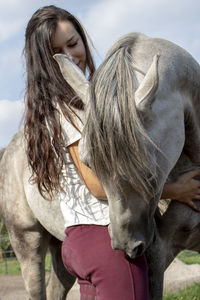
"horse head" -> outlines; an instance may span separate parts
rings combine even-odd
[[[200,68],[194,59],[184,50],[171,42],[160,39],[153,39],[137,33],[133,33],[120,38],[109,51],[105,60],[95,73],[91,83],[86,82],[85,77],[80,72],[66,57],[60,56],[55,57],[57,61],[62,59],[64,68],[68,74],[61,69],[67,80],[81,97],[87,99],[86,123],[79,149],[82,160],[91,167],[103,184],[109,201],[110,221],[109,229],[113,249],[123,249],[132,258],[142,254],[151,243],[155,233],[154,214],[165,183],[169,174],[179,159],[181,153],[185,150],[194,164],[200,161],[199,150],[200,141],[199,134],[199,124],[194,120],[195,116],[194,106],[200,94],[200,85],[198,79],[200,75]],[[188,138],[193,141],[193,148],[188,141],[187,132],[193,135]],[[82,81],[77,86],[76,80]],[[194,156],[198,149],[198,156]],[[69,69],[73,68],[74,73]]]

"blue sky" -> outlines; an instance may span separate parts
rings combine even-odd
[[[120,35],[133,31],[138,31],[153,37],[159,37],[168,39],[178,44],[190,52],[199,63],[200,61],[200,20],[199,16],[200,6],[200,2],[196,0],[108,0],[58,0],[54,1],[40,0],[0,0],[0,148],[7,145],[14,133],[18,131],[23,112],[23,102],[25,83],[25,74],[24,61],[22,53],[24,45],[24,34],[27,22],[35,11],[42,6],[53,4],[68,10],[76,16],[84,26],[92,40],[95,47],[94,54],[97,66],[102,61],[108,49]]]

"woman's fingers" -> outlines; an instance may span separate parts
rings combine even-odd
[[[179,199],[178,201],[183,203],[187,205],[197,212],[199,212],[200,214],[200,209],[198,209],[193,200],[187,199]],[[195,200],[200,200],[200,195],[196,195],[192,198]]]
[[[195,211],[200,213],[200,209],[198,209],[196,205],[195,205],[193,201],[189,201],[188,205],[194,210],[195,210]]]
[[[188,178],[192,178],[196,176],[200,175],[200,168],[195,170],[194,170],[187,173],[188,177]]]
[[[193,199],[198,200],[200,200],[200,194],[195,194],[197,195],[194,195]]]
[[[199,182],[200,184],[200,181],[199,181],[193,178],[196,176],[200,176],[200,169],[197,169],[186,173],[182,175],[178,178],[178,182],[186,182],[191,180],[191,179]]]

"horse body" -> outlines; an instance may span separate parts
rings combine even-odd
[[[149,269],[149,273],[150,295],[151,300],[162,300],[163,291],[163,287],[164,273],[167,268],[177,255],[179,252],[186,249],[196,251],[200,253],[200,214],[194,211],[189,207],[183,204],[176,201],[172,201],[166,204],[165,210],[164,214],[156,217],[157,229],[156,239],[154,241],[147,250],[146,253]],[[198,201],[195,203],[200,210],[200,202]]]
[[[197,62],[184,50],[171,42],[160,39],[154,39],[138,34],[130,34],[121,38],[110,50],[106,59],[96,72],[92,87],[91,100],[88,105],[88,117],[84,132],[82,146],[88,157],[82,157],[96,173],[103,183],[109,202],[111,223],[110,231],[113,248],[123,250],[132,258],[143,253],[148,247],[152,241],[154,229],[154,215],[164,185],[169,175],[173,176],[173,169],[177,162],[185,170],[200,164],[200,136],[199,126],[200,114],[199,110],[200,88],[200,68]],[[146,195],[146,201],[140,185],[139,176],[146,179],[146,185],[150,185],[153,192]],[[134,132],[135,129],[127,124],[132,124],[136,126],[139,121],[138,130]],[[121,158],[128,157],[127,166]],[[159,56],[157,66],[154,62],[156,55]],[[123,102],[127,102],[124,110],[123,106]],[[134,161],[134,155],[139,163]],[[140,163],[144,165],[140,169]],[[117,117],[120,112],[121,118]],[[122,139],[124,134],[126,140]],[[116,151],[118,145],[120,150]],[[146,160],[146,165],[142,163]],[[139,126],[143,127],[142,131]]]
[[[50,209],[52,206],[50,202],[48,207],[46,200],[40,196],[39,192],[36,186],[29,183],[30,174],[28,167],[26,155],[24,147],[24,141],[23,130],[15,135],[12,141],[4,151],[0,163],[0,212],[8,231],[11,243],[21,267],[22,274],[27,292],[31,300],[45,300],[46,296],[50,299],[66,299],[66,295],[74,282],[75,278],[68,274],[62,262],[61,255],[61,243],[60,239],[64,236],[64,222],[62,216],[59,223],[57,219],[60,215],[59,204],[54,203],[52,211],[54,213],[56,206],[57,210],[54,216],[55,224],[53,221]],[[45,275],[45,258],[48,247],[52,256],[52,263],[53,265],[46,292]],[[36,203],[35,210],[32,204],[31,199],[28,201],[27,196],[32,196]],[[38,206],[43,212],[38,214]],[[49,226],[49,220],[52,222]],[[45,224],[44,228],[41,224]]]
[[[122,44],[117,43],[111,51],[117,51],[125,61],[120,61],[118,57],[111,55],[105,62],[106,68],[113,67],[114,74],[112,80],[105,76],[113,73],[104,73],[105,84],[100,79],[104,65],[98,71],[92,87],[92,92],[97,98],[87,102],[88,108],[86,125],[80,147],[81,157],[97,174],[102,181],[109,200],[111,222],[110,231],[113,247],[123,249],[131,257],[141,254],[146,250],[149,260],[151,291],[151,298],[157,300],[162,299],[162,281],[164,270],[180,250],[187,248],[199,251],[200,242],[198,236],[200,220],[199,214],[181,204],[171,203],[165,213],[157,219],[157,237],[153,240],[156,224],[154,220],[155,212],[163,186],[168,177],[171,181],[182,172],[199,164],[199,116],[200,70],[198,65],[190,55],[178,46],[164,40],[148,38],[142,35],[134,34],[124,39]],[[26,287],[31,299],[46,299],[44,272],[44,259],[46,251],[49,245],[53,258],[54,271],[51,276],[49,290],[58,292],[59,296],[52,295],[50,299],[64,299],[67,292],[74,282],[74,278],[67,274],[61,261],[60,249],[63,236],[64,224],[57,201],[48,202],[41,197],[36,186],[29,183],[31,173],[28,168],[23,138],[23,132],[16,135],[11,143],[5,150],[0,162],[0,210],[9,233],[13,247],[21,266]],[[82,98],[89,86],[84,77],[67,59],[60,56],[60,66],[64,76],[76,91],[76,82],[79,82],[77,92]],[[149,188],[154,188],[153,197],[147,197]],[[147,183],[147,193],[141,193]],[[91,140],[96,136],[95,142],[91,148]],[[129,103],[127,95],[131,96],[133,102]],[[102,91],[103,86],[107,88],[106,92]],[[113,89],[114,94],[110,93],[109,88]],[[121,83],[121,90],[116,89]],[[140,164],[146,168],[140,169]],[[124,69],[120,68],[124,62]],[[130,179],[132,173],[134,181]],[[137,142],[135,148],[133,141]]]

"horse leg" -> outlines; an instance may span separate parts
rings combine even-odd
[[[52,259],[52,268],[53,270],[49,279],[47,287],[47,299],[50,300],[65,300],[68,293],[74,283],[76,278],[70,274],[68,273],[63,264],[61,254],[61,248],[62,242],[52,236],[50,241],[49,248],[51,253]],[[53,280],[53,285],[52,283]]]
[[[156,239],[150,246],[146,254],[148,262],[149,268],[149,272],[150,294],[152,300],[162,299],[163,289],[164,272],[180,251],[184,249],[188,249],[188,244],[194,250],[199,249],[199,215],[191,210],[190,208],[177,202],[172,201],[169,205],[165,211],[163,215],[156,214],[157,232]]]
[[[45,272],[45,258],[48,246],[49,241],[51,236],[38,222],[32,230],[20,231],[18,227],[18,229],[10,230],[8,229],[12,246],[19,262],[21,267],[22,276],[24,280],[26,290],[28,293],[30,300],[46,300]]]
[[[150,300],[162,300],[163,298],[163,284],[165,267],[165,259],[163,255],[162,254],[162,246],[161,249],[162,243],[157,242],[153,244],[152,244],[146,252],[147,262],[148,262],[148,266],[149,272],[148,270],[149,276],[149,286]]]
[[[23,132],[19,132],[13,139],[3,154],[3,151],[0,151],[0,211],[3,221],[7,228],[13,249],[20,263],[23,277],[25,283],[25,287],[31,300],[46,300],[45,271],[45,255],[51,239],[51,234],[47,232],[37,219],[37,216],[30,207],[27,200],[27,196],[35,198],[36,206],[37,206],[38,197],[42,198],[38,191],[37,186],[33,186],[29,184],[29,179],[31,175],[28,171],[27,166],[28,166],[24,144],[24,139]],[[54,280],[50,280],[52,292],[54,289],[53,285],[57,286],[59,284]],[[24,193],[26,188],[26,192],[31,188],[32,193]],[[43,215],[46,216],[46,210],[44,205]],[[51,276],[55,277],[53,273]],[[57,300],[58,298],[53,298]]]

